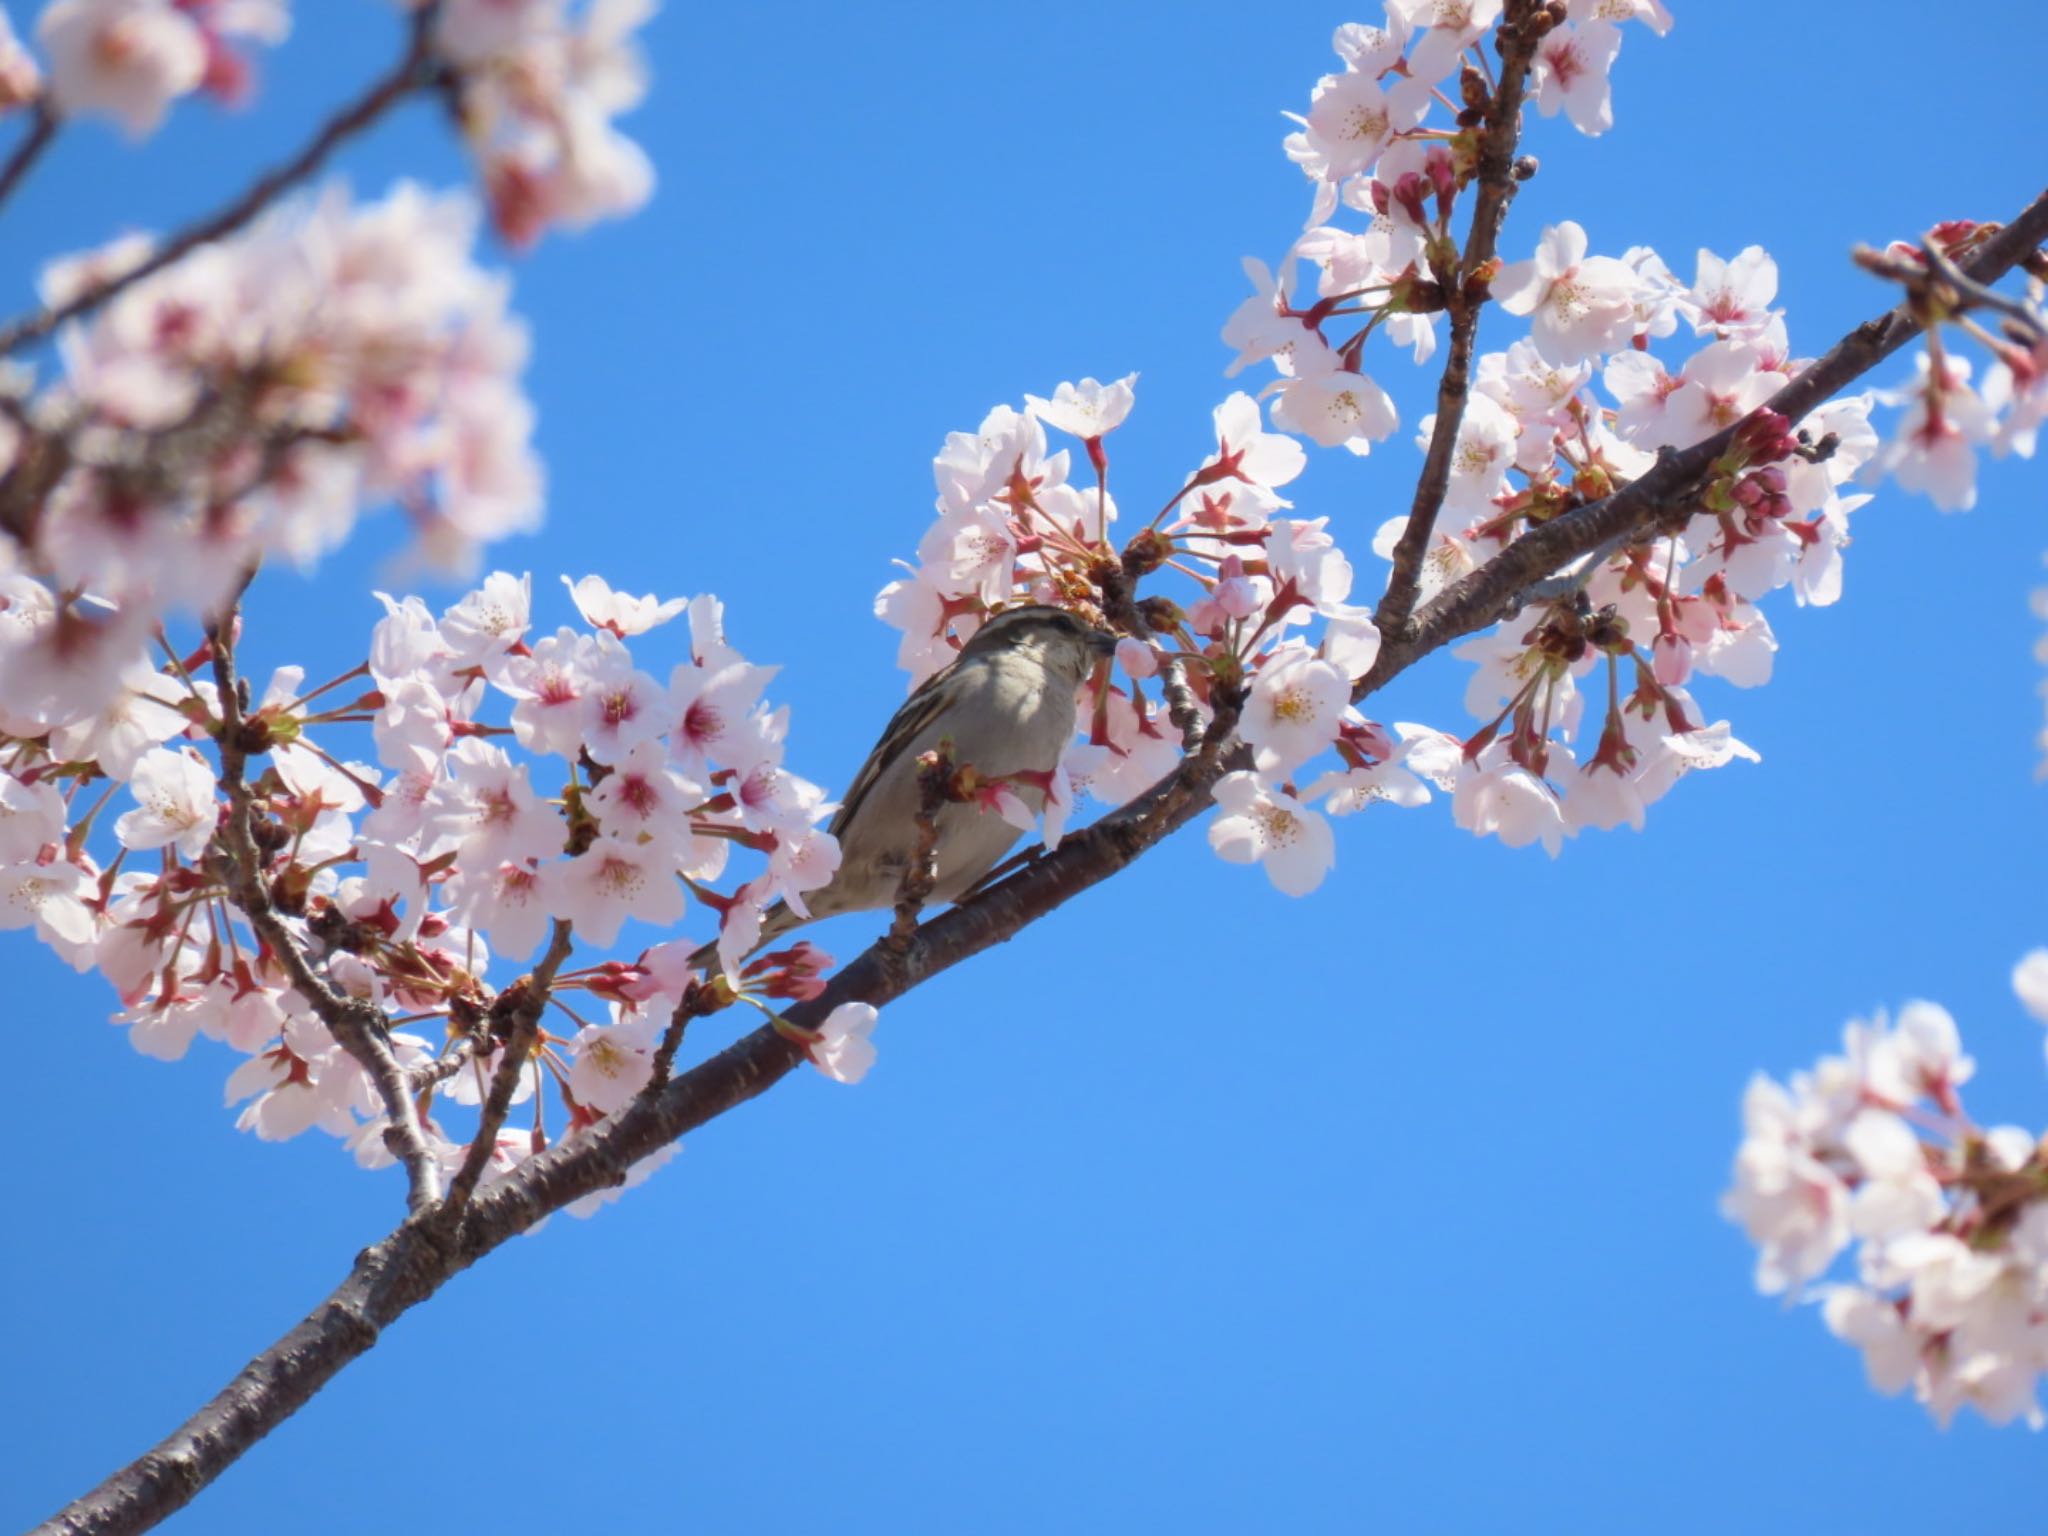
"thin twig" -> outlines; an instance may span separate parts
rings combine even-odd
[[[298,939],[273,907],[254,836],[252,796],[246,781],[247,741],[241,682],[236,665],[234,631],[240,598],[256,571],[252,566],[218,617],[208,627],[212,666],[221,708],[219,747],[222,765],[221,784],[229,798],[230,812],[223,831],[229,894],[280,963],[291,982],[336,1040],[371,1080],[389,1120],[385,1138],[408,1172],[410,1209],[418,1213],[439,1199],[439,1164],[425,1137],[406,1074],[391,1049],[381,1008],[337,990],[312,965]]]
[[[431,0],[413,15],[407,49],[396,65],[327,121],[297,154],[257,178],[241,194],[210,215],[185,228],[135,266],[89,286],[61,305],[45,306],[0,326],[0,356],[47,336],[64,323],[93,312],[133,284],[174,263],[198,247],[232,233],[250,221],[283,192],[317,173],[341,145],[376,122],[385,112],[413,92],[436,85],[444,72],[431,53],[432,22],[439,0]]]
[[[1491,95],[1479,146],[1474,207],[1464,248],[1456,271],[1436,273],[1450,320],[1450,333],[1430,441],[1405,528],[1395,546],[1387,589],[1375,610],[1375,623],[1383,635],[1397,635],[1407,628],[1447,486],[1470,386],[1470,372],[1485,295],[1474,279],[1492,262],[1509,205],[1518,186],[1515,161],[1527,78],[1540,36],[1530,26],[1514,24],[1519,8],[1511,6],[1497,33],[1501,55],[1499,81]]]
[[[553,978],[572,947],[571,924],[559,918],[554,922],[550,944],[537,969],[501,993],[491,1021],[494,1035],[504,1028],[505,1036],[478,1127],[435,1218],[445,1226],[453,1226],[460,1219],[490,1159],[539,1032],[539,1020],[548,1002]]]
[[[1922,240],[1921,249],[1930,269],[1970,307],[1985,307],[2004,315],[2022,327],[2036,342],[2048,337],[2048,328],[2041,313],[2023,301],[1996,291],[1970,277],[1930,240]]]
[[[457,1075],[473,1053],[476,1042],[474,1036],[464,1035],[449,1043],[438,1057],[408,1071],[407,1084],[409,1092],[415,1096],[448,1080]]]
[[[54,139],[58,125],[58,119],[45,98],[37,101],[33,110],[29,129],[0,169],[0,206],[13,194]]]

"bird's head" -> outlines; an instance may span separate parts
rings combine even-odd
[[[992,616],[962,647],[961,661],[1005,654],[1030,655],[1053,673],[1076,683],[1090,672],[1098,659],[1114,653],[1116,636],[1095,628],[1074,613],[1056,606],[1033,604],[1006,609]]]

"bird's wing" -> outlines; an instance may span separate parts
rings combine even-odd
[[[944,708],[944,685],[960,664],[957,660],[922,683],[906,700],[889,722],[876,745],[848,788],[841,804],[828,826],[828,831],[836,837],[842,833],[895,754],[883,750],[885,743],[898,742],[906,746],[917,739]]]

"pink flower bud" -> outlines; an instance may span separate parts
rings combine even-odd
[[[1668,687],[1680,686],[1687,682],[1693,671],[1693,647],[1691,642],[1676,634],[1658,635],[1652,646],[1652,671],[1657,683]]]
[[[1117,663],[1127,675],[1133,678],[1146,678],[1155,675],[1158,669],[1158,659],[1151,647],[1129,637],[1118,640],[1115,652]]]

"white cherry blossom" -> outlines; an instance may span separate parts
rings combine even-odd
[[[218,824],[217,781],[213,770],[196,751],[154,748],[141,756],[128,784],[138,805],[118,818],[114,833],[126,847],[140,851],[171,845],[184,858],[195,862],[204,852]]]
[[[1635,276],[1625,264],[1611,257],[1588,257],[1586,233],[1576,222],[1566,221],[1546,228],[1534,259],[1506,264],[1493,281],[1492,293],[1509,314],[1532,316],[1534,344],[1546,360],[1567,366],[1628,346],[1634,333]]]
[[[1334,837],[1327,821],[1286,790],[1264,783],[1258,774],[1240,771],[1226,775],[1215,785],[1214,796],[1219,811],[1207,834],[1212,848],[1221,858],[1238,863],[1260,862],[1273,886],[1291,896],[1304,896],[1321,884],[1335,860]]]

